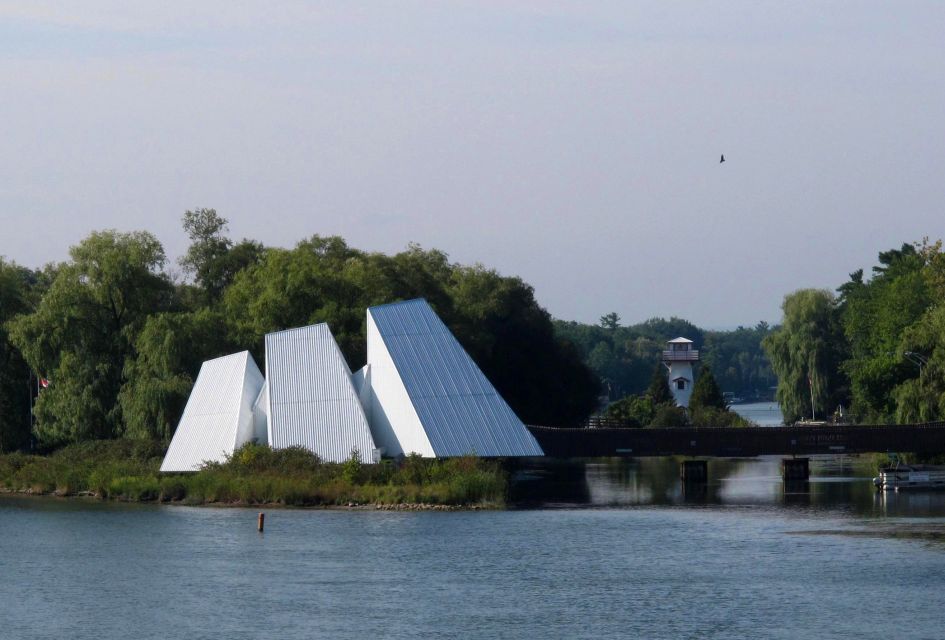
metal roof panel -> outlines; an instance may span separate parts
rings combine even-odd
[[[441,457],[471,454],[487,457],[514,456],[542,456],[543,452],[534,438],[425,300],[418,299],[369,308],[368,312],[396,368],[397,373],[418,415],[436,456]]]

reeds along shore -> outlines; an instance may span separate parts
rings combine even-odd
[[[469,456],[438,461],[411,456],[398,462],[390,461],[369,465],[361,464],[355,456],[343,463],[327,463],[302,448],[273,450],[266,446],[247,444],[222,463],[208,463],[198,472],[186,474],[159,474],[158,469],[165,450],[159,442],[127,440],[79,442],[45,456],[14,453],[0,456],[0,490],[37,495],[95,496],[101,499],[142,502],[173,502],[187,504],[280,504],[290,506],[340,506],[363,505],[396,506],[438,505],[501,508],[505,503],[509,478],[499,463]]]

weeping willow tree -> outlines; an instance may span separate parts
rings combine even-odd
[[[915,373],[913,378],[905,381],[896,387],[892,394],[896,403],[896,421],[900,423],[910,423],[942,420],[945,415],[945,306],[938,306],[929,310],[920,321],[908,329],[904,334],[899,350],[909,362]]]
[[[836,299],[830,291],[815,289],[802,289],[787,295],[782,305],[783,319],[781,327],[763,340],[763,346],[778,378],[777,399],[787,422],[814,415],[820,418],[833,413],[837,406],[847,400],[848,382],[841,368],[846,350],[846,341],[840,324]]]

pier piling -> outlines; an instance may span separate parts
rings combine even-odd
[[[782,461],[782,476],[784,481],[809,480],[809,458],[784,458]]]
[[[684,460],[680,466],[680,477],[683,483],[706,483],[708,478],[707,467],[707,461],[703,460]]]

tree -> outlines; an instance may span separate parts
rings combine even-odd
[[[650,425],[654,418],[656,409],[651,399],[647,396],[630,395],[610,404],[604,412],[606,418],[624,421],[631,427],[642,427]]]
[[[169,308],[173,303],[171,283],[160,270],[166,261],[163,248],[153,235],[145,232],[124,233],[103,231],[94,233],[70,250],[72,260],[58,268],[50,286],[33,313],[19,316],[10,323],[10,338],[32,369],[53,382],[36,400],[37,435],[42,444],[50,446],[84,439],[114,437],[122,432],[121,411],[116,401],[126,359],[132,355],[134,342],[148,315]]]
[[[460,342],[520,418],[527,423],[557,426],[572,426],[583,421],[596,406],[599,389],[599,379],[585,366],[576,350],[556,336],[550,314],[535,301],[533,288],[519,278],[502,276],[493,270],[478,266],[453,268],[448,291],[452,299],[454,319],[451,326]]]
[[[222,315],[209,309],[202,309],[196,312],[156,314],[148,318],[135,343],[136,356],[126,362],[124,373],[125,381],[117,397],[125,423],[124,436],[169,441],[180,419],[198,372],[203,361],[228,354],[236,350],[227,339],[226,324]]]
[[[922,318],[933,302],[929,287],[932,255],[919,253],[914,246],[906,244],[899,249],[881,252],[870,280],[864,283],[861,271],[851,273],[851,281],[840,287],[840,310],[843,330],[849,345],[849,354],[842,367],[850,380],[853,410],[865,420],[884,422],[893,419],[896,412],[896,402],[891,390],[917,374],[915,367],[903,358],[899,347],[905,332]]]
[[[179,261],[186,272],[192,275],[205,294],[206,300],[211,303],[219,300],[223,292],[232,282],[236,274],[245,268],[258,262],[264,250],[260,243],[245,239],[234,246],[233,242],[224,235],[228,228],[226,219],[218,215],[215,209],[200,208],[186,211],[183,217],[183,228],[192,242],[186,253]]]
[[[656,409],[655,414],[650,426],[655,427],[685,427],[690,425],[689,417],[685,408],[674,406],[676,405],[668,404],[659,405]]]
[[[549,314],[535,302],[533,289],[519,278],[505,277],[481,266],[452,265],[441,251],[426,251],[415,245],[392,257],[353,250],[340,238],[315,236],[291,250],[271,249],[258,264],[241,272],[224,294],[223,309],[236,344],[257,352],[266,332],[327,321],[352,370],[359,368],[365,360],[365,307],[393,301],[421,297],[426,299],[521,419],[538,424],[571,425],[582,422],[595,406],[599,384],[573,347],[556,336]]]
[[[782,306],[783,322],[780,328],[764,339],[763,345],[778,379],[777,398],[788,423],[811,414],[811,396],[820,415],[846,399],[847,381],[840,368],[848,345],[840,326],[836,299],[828,290],[804,289],[786,295]]]
[[[600,326],[605,329],[612,331],[616,330],[619,326],[620,318],[616,312],[611,312],[600,317]]]
[[[654,368],[650,384],[647,390],[646,394],[651,400],[655,406],[666,404],[675,404],[675,400],[668,383],[664,365],[660,363]]]
[[[689,405],[690,410],[711,409],[727,410],[727,405],[710,367],[703,365],[694,385],[692,394],[690,398]]]
[[[30,381],[31,373],[21,354],[10,341],[5,324],[17,314],[28,312],[35,304],[33,292],[36,275],[24,268],[0,258],[0,453],[24,447],[28,444],[31,429],[30,420],[30,401],[35,384]]]

